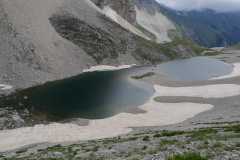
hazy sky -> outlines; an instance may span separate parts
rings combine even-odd
[[[179,10],[185,10],[202,9],[207,8],[222,12],[235,11],[240,11],[240,0],[155,0],[171,8],[173,8]]]

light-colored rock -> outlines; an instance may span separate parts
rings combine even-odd
[[[174,24],[165,16],[160,12],[156,12],[153,14],[149,13],[145,8],[138,8],[136,5],[135,9],[137,14],[136,20],[137,18],[137,23],[148,31],[156,36],[156,39],[158,43],[169,42],[171,42],[171,40],[168,35],[168,32],[171,30],[176,30],[176,28]]]
[[[152,40],[148,37],[141,31],[131,24],[126,20],[116,13],[116,11],[115,11],[108,6],[105,6],[103,9],[103,13],[108,17],[112,19],[112,20],[120,25],[124,28],[139,36],[148,40]]]

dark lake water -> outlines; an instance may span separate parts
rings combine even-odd
[[[113,116],[119,113],[131,111],[138,108],[138,107],[146,102],[154,94],[154,90],[153,86],[147,84],[130,78],[132,76],[136,73],[138,74],[142,74],[154,71],[173,80],[189,81],[198,80],[206,80],[212,77],[226,75],[232,71],[232,65],[213,59],[202,57],[190,58],[192,59],[179,60],[161,64],[156,67],[151,67],[147,66],[143,67],[136,67],[129,69],[114,71],[100,71],[84,73],[74,77],[47,83],[42,85],[23,90],[18,92],[12,96],[8,97],[6,101],[0,101],[2,103],[0,106],[20,106],[24,108],[28,108],[32,113],[38,115],[35,117],[44,117],[41,119],[53,121],[62,121],[73,118],[100,119]]]
[[[54,121],[57,120],[62,120],[70,118],[75,118],[98,119],[109,117],[119,113],[127,111],[127,110],[137,108],[137,106],[144,104],[152,95],[154,93],[154,89],[150,85],[128,78],[129,71],[122,70],[120,71],[104,71],[84,73],[78,76],[62,80],[52,82],[39,86],[27,89],[22,91],[18,93],[18,99],[26,106],[35,112],[45,114],[50,119]]]
[[[181,60],[177,60],[165,63],[160,64],[157,68],[157,72],[164,75],[169,78],[175,80],[188,81],[203,80],[207,80],[213,77],[226,75],[232,72],[233,68],[231,64],[228,64],[218,60],[205,57],[197,57],[188,59]]]

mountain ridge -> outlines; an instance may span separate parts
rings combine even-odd
[[[158,6],[164,15],[165,15],[177,25],[182,35],[187,37],[191,39],[200,45],[207,47],[227,47],[235,44],[240,41],[240,23],[238,19],[240,18],[240,12],[235,11],[233,12],[218,12],[211,9],[194,10],[186,11],[180,11],[172,9],[163,5],[159,4]]]

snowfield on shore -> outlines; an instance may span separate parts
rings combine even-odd
[[[93,66],[88,69],[83,70],[83,72],[87,72],[102,71],[109,71],[118,70],[130,68],[136,65],[134,64],[130,65],[126,65],[116,66],[103,65]]]
[[[155,85],[155,90],[157,90],[158,96],[179,96],[190,97],[209,98],[219,98],[230,97],[240,95],[240,85],[230,84],[223,84],[219,85],[211,85],[203,86],[185,87],[167,87],[163,86]]]

